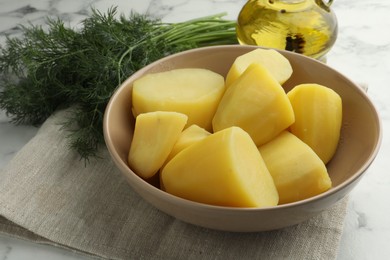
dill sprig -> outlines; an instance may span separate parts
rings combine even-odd
[[[91,16],[84,20],[80,30],[68,29],[60,19],[47,19],[48,29],[44,30],[41,26],[21,26],[22,37],[7,38],[5,46],[0,46],[0,108],[5,110],[13,123],[39,125],[57,109],[72,107],[72,113],[64,123],[64,128],[69,131],[69,145],[85,159],[98,155],[98,146],[104,142],[102,129],[103,115],[106,106],[115,89],[129,76],[146,65],[167,55],[196,47],[225,44],[236,44],[235,21],[221,19],[226,14],[218,14],[178,23],[164,23],[147,15],[132,12],[128,17],[122,15],[117,16],[117,7],[112,7],[104,14],[93,8]]]

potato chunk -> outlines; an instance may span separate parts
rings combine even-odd
[[[278,201],[278,194],[272,178],[259,153],[257,148],[248,134],[240,128],[236,127],[231,127],[215,133],[192,145],[178,153],[163,169],[161,173],[161,178],[164,187],[167,192],[186,199],[198,202],[222,206],[247,207],[264,207],[277,205]]]
[[[292,74],[293,71],[290,62],[283,55],[276,51],[271,49],[256,49],[240,56],[236,58],[229,71],[226,78],[226,86],[229,87],[247,68],[250,64],[254,63],[258,63],[262,65],[268,69],[273,77],[281,84],[282,84],[288,80]]]
[[[319,194],[331,188],[331,180],[327,172],[325,165],[312,149],[297,137],[288,131],[285,131],[271,141],[259,147],[259,150],[272,177],[279,193],[279,204],[289,203],[305,199]]]
[[[164,163],[181,133],[187,122],[187,116],[183,114],[175,112],[158,111],[156,112],[143,113],[137,116],[135,126],[134,133],[129,152],[128,159],[129,166],[141,177],[145,179],[153,177]]]
[[[290,126],[291,132],[311,147],[323,161],[326,165],[333,156],[337,148],[339,141],[342,122],[342,102],[341,97],[333,90],[320,84],[302,84],[294,87],[287,95],[292,105],[296,121]]]
[[[195,124],[209,131],[211,130],[211,121],[225,89],[224,79],[221,75],[206,69],[196,68],[185,68],[183,69],[176,69],[164,72],[154,73],[148,74],[135,81],[133,85],[132,95],[133,115],[136,116],[142,113],[156,111],[174,111],[188,115],[188,126]]]
[[[245,72],[228,88],[223,96],[213,119],[213,126],[214,132],[232,126],[238,126],[242,128],[250,134],[257,146],[259,146],[269,141],[291,125],[294,121],[294,113],[289,100],[284,90],[281,86],[273,77],[265,67],[259,64],[251,64]]]
[[[167,159],[168,162],[171,159],[177,154],[184,149],[210,135],[211,133],[200,127],[196,125],[191,125],[182,132],[179,137]]]

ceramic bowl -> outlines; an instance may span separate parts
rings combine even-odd
[[[293,75],[283,86],[287,91],[299,83],[316,83],[325,85],[333,89],[342,97],[343,105],[343,121],[340,142],[336,153],[327,166],[333,185],[331,189],[326,192],[311,198],[296,202],[268,208],[237,208],[208,205],[187,200],[171,195],[145,181],[129,168],[127,161],[127,157],[133,133],[134,121],[131,111],[131,93],[134,80],[148,73],[164,71],[179,68],[189,67],[206,68],[221,74],[225,75],[236,57],[257,48],[253,46],[246,46],[232,45],[200,48],[187,51],[166,57],[147,66],[135,73],[124,82],[113,95],[106,109],[104,120],[104,131],[105,141],[113,160],[132,188],[145,200],[163,212],[188,223],[218,230],[244,232],[253,232],[279,229],[302,222],[328,209],[343,198],[355,187],[377,155],[381,140],[381,125],[377,110],[364,91],[349,79],[325,64],[307,57],[287,51],[280,51],[290,62],[293,68]]]

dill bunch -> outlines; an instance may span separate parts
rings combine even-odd
[[[98,155],[98,148],[104,142],[102,126],[105,107],[116,88],[129,76],[146,65],[170,54],[197,47],[225,44],[236,44],[235,22],[222,19],[224,13],[178,23],[164,23],[147,15],[132,12],[128,17],[122,15],[117,16],[117,7],[112,7],[105,14],[93,9],[91,16],[84,20],[80,30],[68,29],[60,19],[47,19],[48,30],[38,26],[21,26],[22,37],[7,38],[5,45],[0,47],[0,108],[5,110],[13,123],[39,125],[44,121],[57,109],[72,107],[72,113],[64,123],[64,128],[69,131],[68,139],[71,149],[75,149],[84,160]]]

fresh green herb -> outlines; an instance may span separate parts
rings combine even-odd
[[[235,22],[222,19],[224,13],[179,23],[165,23],[146,15],[132,13],[127,17],[121,15],[117,16],[117,10],[114,6],[105,13],[93,10],[91,16],[83,21],[81,30],[75,30],[64,26],[64,22],[59,19],[48,19],[48,29],[31,25],[22,27],[22,37],[8,38],[4,47],[0,45],[0,83],[2,87],[0,94],[0,108],[6,111],[14,123],[23,123],[39,125],[56,110],[61,108],[74,107],[72,114],[63,125],[69,132],[69,141],[71,148],[77,150],[84,160],[97,155],[99,145],[103,143],[102,123],[105,107],[114,91],[123,81],[133,73],[148,64],[167,55],[196,47],[224,44],[236,44]]]

